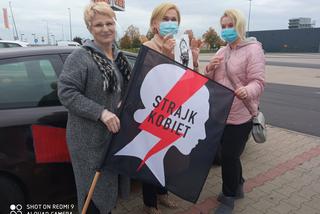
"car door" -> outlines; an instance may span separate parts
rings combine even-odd
[[[54,201],[59,197],[63,196],[67,197],[75,194],[73,173],[70,165],[67,160],[56,159],[58,143],[65,143],[65,129],[67,118],[67,110],[61,105],[57,96],[57,73],[60,73],[63,63],[59,55],[40,55],[38,56],[30,56],[7,59],[0,59],[0,176],[10,177],[24,189],[29,200],[42,202]],[[4,194],[7,199],[12,193],[8,192]],[[44,143],[49,145],[44,148]]]

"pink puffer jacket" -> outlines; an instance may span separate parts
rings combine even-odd
[[[213,71],[208,71],[206,66],[205,75],[217,82],[233,90],[244,85],[249,96],[245,99],[251,109],[251,114],[243,102],[243,101],[235,97],[230,113],[227,120],[227,124],[241,124],[251,119],[258,111],[259,99],[264,89],[265,79],[265,56],[261,44],[254,38],[249,38],[238,45],[232,50],[229,45],[219,50],[216,54],[218,56],[224,57],[221,64]],[[225,64],[226,60],[229,73],[233,79],[237,81],[237,84],[234,88],[226,74],[226,68]]]

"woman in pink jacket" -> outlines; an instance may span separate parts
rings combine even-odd
[[[259,100],[264,88],[265,74],[265,59],[263,50],[261,44],[254,38],[245,38],[245,20],[242,14],[237,10],[231,9],[225,11],[220,20],[222,30],[221,33],[222,38],[228,43],[226,47],[221,48],[205,68],[205,75],[219,83],[235,91],[235,96],[223,135],[221,141],[222,163],[221,162],[222,172],[222,191],[218,197],[218,201],[221,202],[215,213],[232,213],[234,206],[234,199],[244,198],[243,187],[244,180],[242,176],[242,167],[240,157],[244,149],[252,128],[252,116],[256,115],[258,110]]]

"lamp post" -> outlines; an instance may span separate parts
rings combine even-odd
[[[18,33],[14,17],[12,8],[11,1],[9,1],[9,5],[11,13],[12,17],[11,15],[12,19],[14,28],[14,33],[15,31],[14,36],[14,40],[18,40],[19,38],[18,37]]]
[[[20,34],[20,40],[23,41],[23,35],[25,34],[21,33]]]
[[[64,29],[64,28],[63,24],[59,23],[54,23],[61,28],[61,36],[60,40],[63,41],[65,40]],[[57,39],[58,41],[58,38]]]
[[[72,41],[72,31],[71,18],[71,10],[72,9],[68,8],[69,17],[69,21],[70,35],[70,41]]]
[[[48,21],[46,20],[41,20],[45,22],[46,22],[46,26],[47,36],[47,42],[49,46],[51,44],[50,39],[49,26]]]
[[[248,23],[247,32],[247,36],[249,36],[250,26],[251,11],[251,4],[252,0],[249,0],[249,8]]]

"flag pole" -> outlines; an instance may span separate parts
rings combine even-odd
[[[104,164],[106,157],[106,156],[108,152],[108,147],[104,152],[104,154],[101,159],[98,165],[98,168],[95,170],[96,172],[92,182],[90,186],[90,188],[87,196],[83,207],[81,213],[82,214],[86,214],[88,208],[91,200],[97,183],[100,177],[102,168]],[[114,135],[112,135],[109,141],[110,142],[111,142]]]
[[[88,208],[91,200],[97,183],[101,175],[101,170],[105,161],[107,153],[108,153],[108,147],[104,152],[104,154],[101,159],[98,166],[100,167],[95,170],[96,171],[95,175],[91,184],[90,187],[88,194],[85,201],[84,205],[82,209],[81,214],[86,214]],[[111,142],[114,135],[112,135],[109,142]]]
[[[18,40],[18,38],[19,38],[17,29],[15,21],[14,16],[12,9],[11,1],[9,1],[9,6],[11,13],[13,24],[15,32],[14,39],[14,40]]]
[[[93,195],[94,191],[95,188],[99,178],[101,174],[101,172],[100,171],[96,171],[96,172],[91,185],[89,191],[89,192],[84,205],[82,210],[81,214],[86,214],[88,208]]]

